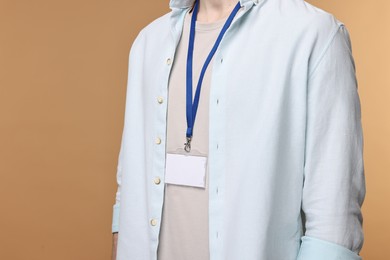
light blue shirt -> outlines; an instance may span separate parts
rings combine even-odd
[[[361,208],[365,195],[365,182],[363,158],[363,138],[361,120],[361,111],[349,34],[345,26],[331,15],[301,0],[241,0],[242,10],[238,13],[223,39],[213,61],[209,111],[209,230],[210,260],[358,260],[363,243],[362,215]],[[117,260],[156,260],[164,194],[164,175],[165,171],[168,82],[185,15],[194,0],[170,0],[171,12],[157,19],[142,30],[134,42],[129,55],[129,67],[124,124],[121,147],[118,160],[117,177],[118,188],[113,213],[112,232],[118,232]]]

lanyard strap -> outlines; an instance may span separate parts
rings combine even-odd
[[[193,129],[194,125],[199,102],[201,87],[204,76],[207,68],[212,58],[216,52],[221,41],[225,33],[230,26],[235,16],[241,7],[240,2],[238,2],[225,23],[216,41],[203,66],[201,71],[196,90],[194,100],[192,103],[193,74],[192,76],[193,66],[193,58],[195,35],[195,30],[196,20],[198,12],[200,0],[196,0],[191,21],[191,25],[190,30],[188,52],[187,58],[186,79],[186,110],[187,126],[186,137],[187,141],[184,148],[186,152],[190,152],[191,148],[191,142],[193,134]]]

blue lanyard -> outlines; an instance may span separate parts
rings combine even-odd
[[[186,110],[187,126],[186,137],[187,141],[184,148],[186,152],[190,152],[191,148],[191,142],[193,134],[193,129],[197,111],[199,100],[202,82],[207,68],[212,58],[217,50],[220,43],[225,33],[231,24],[235,16],[241,7],[240,2],[238,2],[230,15],[224,25],[216,41],[203,66],[201,72],[198,82],[197,87],[195,94],[194,100],[192,103],[192,87],[193,89],[192,81],[193,77],[192,73],[193,67],[193,58],[195,35],[195,28],[197,15],[199,7],[199,1],[201,0],[196,0],[193,12],[190,31],[188,51],[187,61],[186,78]]]

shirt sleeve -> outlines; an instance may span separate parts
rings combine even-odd
[[[123,157],[122,159],[123,151],[123,132],[122,134],[122,141],[118,158],[117,168],[116,177],[117,184],[117,188],[115,196],[115,203],[113,206],[112,226],[112,233],[119,232],[119,222],[120,202],[121,183],[122,171],[122,167]]]
[[[359,253],[362,247],[364,238],[362,226],[363,220],[361,208],[365,195],[365,182],[363,158],[363,139],[360,102],[349,33],[344,25],[340,24],[319,59],[310,72],[308,82],[306,140],[305,149],[304,180],[302,198],[302,209],[305,221],[305,230],[297,260],[361,260]]]
[[[117,184],[117,188],[115,196],[115,202],[113,206],[112,219],[112,233],[119,232],[120,206],[120,201],[122,186],[123,167],[124,161],[124,149],[126,142],[126,131],[128,123],[126,122],[129,120],[127,116],[129,110],[131,106],[127,101],[132,92],[132,89],[136,86],[140,86],[139,82],[137,82],[137,78],[132,75],[141,73],[142,66],[136,66],[137,63],[139,63],[140,56],[142,53],[142,49],[145,43],[145,39],[144,34],[145,29],[142,29],[137,36],[134,41],[130,49],[128,61],[127,88],[126,86],[126,101],[123,130],[122,133],[120,149],[118,158],[117,163],[116,180]]]

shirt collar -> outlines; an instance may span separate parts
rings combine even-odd
[[[187,8],[192,6],[195,0],[170,0],[170,4],[169,5],[171,9],[176,8],[182,9],[183,8]],[[241,6],[245,6],[248,2],[252,2],[256,5],[266,0],[240,0]]]

